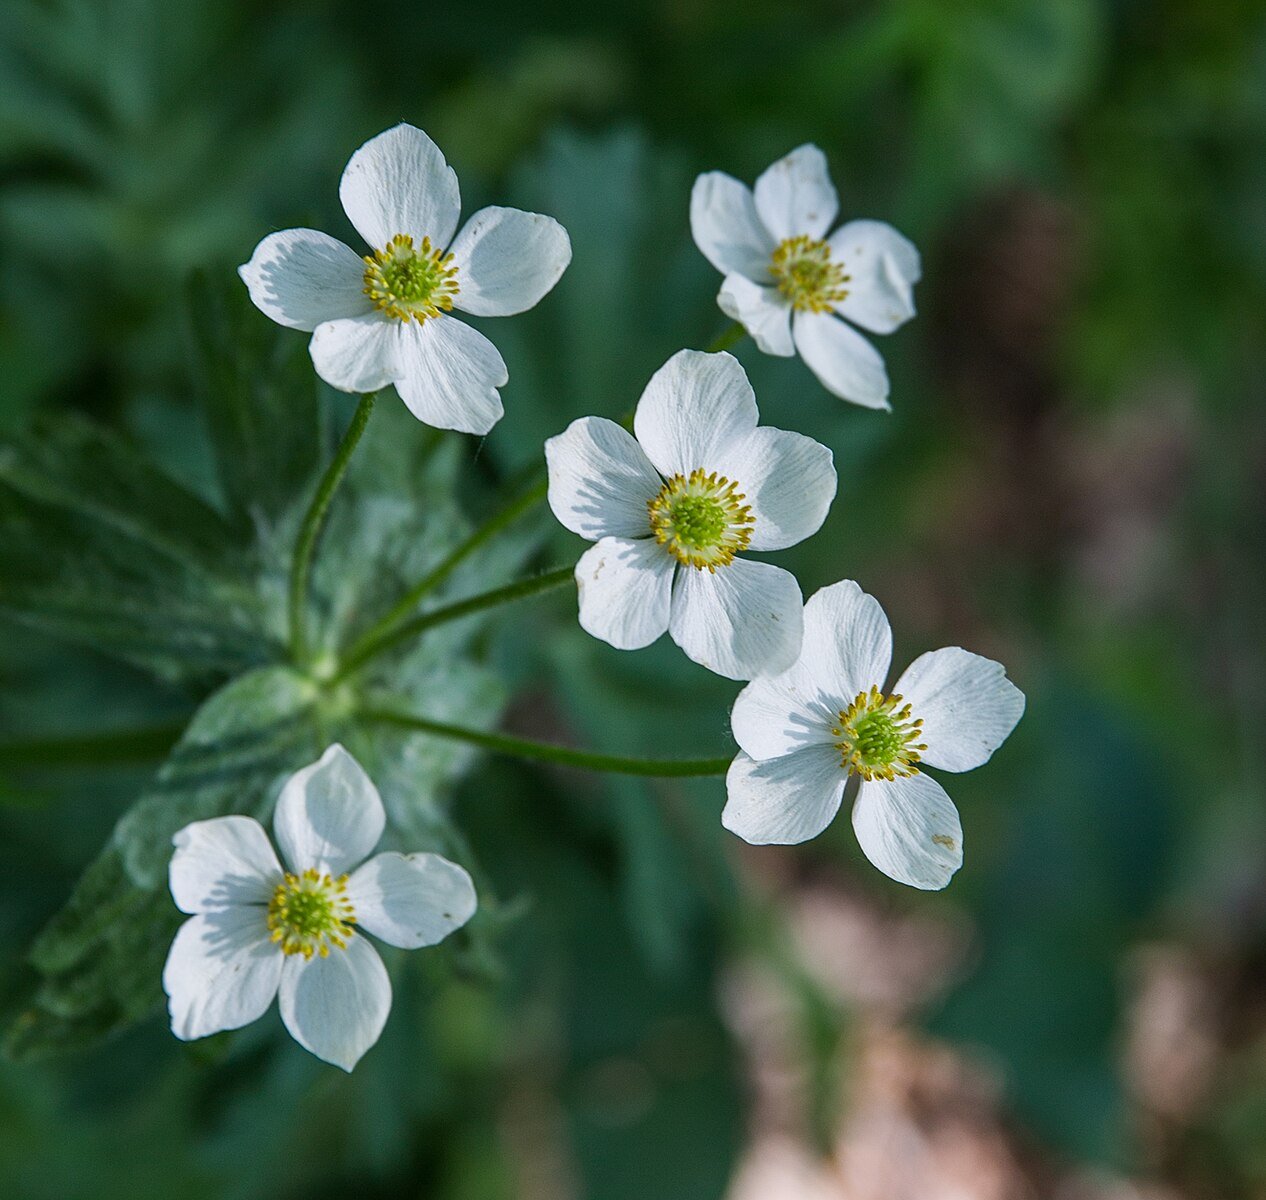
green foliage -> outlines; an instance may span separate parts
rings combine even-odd
[[[968,862],[942,901],[901,892],[863,864],[844,821],[813,845],[752,859],[787,889],[819,876],[920,916],[951,907],[973,947],[930,1023],[935,1036],[996,1066],[1025,1139],[1063,1155],[1137,1165],[1119,1059],[1132,1008],[1124,962],[1142,938],[1215,947],[1235,1050],[1185,1162],[1194,1195],[1248,1194],[1264,1179],[1260,1010],[1263,709],[1260,380],[1266,367],[1266,23],[1260,2],[1119,4],[1100,0],[863,0],[856,4],[647,0],[632,5],[418,6],[399,1],[8,0],[0,10],[0,428],[17,431],[0,449],[0,878],[0,998],[17,1064],[0,1063],[0,1193],[30,1198],[519,1197],[534,1167],[558,1195],[710,1200],[722,1195],[742,1136],[743,1088],[718,1010],[719,976],[749,919],[715,785],[602,780],[477,762],[467,747],[357,722],[360,700],[469,724],[494,724],[513,689],[523,730],[611,751],[694,755],[724,746],[731,689],[662,647],[624,656],[581,634],[567,602],[445,627],[329,696],[284,661],[286,573],[299,519],[352,405],[315,387],[302,334],[278,332],[248,304],[231,273],[265,231],[303,223],[355,240],[337,205],[337,174],[358,141],[402,118],[427,127],[460,173],[464,209],[509,202],[560,217],[576,257],[546,304],[488,329],[510,365],[506,420],[476,448],[427,435],[384,394],[321,540],[311,594],[313,644],[330,655],[370,625],[490,504],[490,485],[539,462],[540,443],[583,412],[621,417],[666,355],[716,336],[715,274],[691,246],[686,199],[696,171],[721,168],[747,180],[803,140],[828,151],[845,215],[893,220],[925,251],[918,320],[881,344],[898,399],[891,419],[848,409],[819,390],[802,364],[740,348],[767,422],[811,434],[835,450],[841,494],[822,534],[784,557],[807,591],[846,576],[865,581],[895,617],[901,658],[953,641],[1005,659],[1032,699],[1018,735],[987,769],[950,783],[968,834]],[[397,1006],[379,1048],[346,1080],[278,1041],[275,1021],[187,1048],[159,1020],[161,962],[177,920],[161,878],[172,829],[199,815],[268,811],[281,776],[342,738],[378,780],[400,845],[443,849],[475,870],[482,906],[473,927],[435,952],[390,961]],[[841,1013],[815,1000],[806,1051],[820,1133],[838,1130]],[[535,543],[524,538],[474,557],[428,604],[506,581]],[[771,921],[767,968],[793,974],[794,943]],[[543,562],[563,565],[581,546],[556,532]],[[186,734],[164,764],[143,762],[180,725]]]
[[[121,440],[72,417],[43,422],[29,437],[0,451],[1,603],[5,615],[193,687],[219,679],[149,787],[137,797],[63,909],[37,939],[30,958],[42,981],[10,1033],[9,1048],[20,1059],[87,1045],[147,1017],[160,1004],[162,961],[178,920],[165,885],[172,835],[190,821],[241,812],[266,821],[281,781],[335,740],[344,740],[378,781],[397,832],[411,846],[452,850],[454,836],[444,811],[444,790],[472,761],[469,750],[417,734],[366,727],[356,716],[361,699],[479,728],[496,722],[505,690],[480,662],[475,621],[442,631],[330,691],[285,663],[282,594],[294,532],[313,488],[320,452],[315,396],[306,362],[278,347],[284,336],[242,334],[241,304],[202,290],[192,315],[200,349],[200,381],[216,452],[224,514],[184,489]],[[429,571],[469,529],[453,498],[458,457],[435,438],[422,438],[401,405],[386,404],[350,474],[325,533],[311,597],[320,648],[333,655],[391,606],[409,584]],[[497,551],[462,566],[431,602],[478,589],[516,566],[524,547],[510,538]]]
[[[27,437],[0,449],[0,612],[24,625],[90,645],[174,681],[205,679],[210,674],[243,670],[268,660],[275,640],[275,622],[254,591],[247,561],[222,518],[114,435],[68,416],[39,422]]]

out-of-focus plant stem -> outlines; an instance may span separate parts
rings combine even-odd
[[[732,756],[693,760],[640,758],[591,752],[490,732],[481,731],[430,720],[419,716],[387,710],[361,710],[359,715],[366,720],[473,744],[491,752],[532,761],[545,762],[597,772],[650,777],[713,777],[723,775],[731,764]]]
[[[304,664],[308,653],[306,626],[307,593],[314,550],[329,506],[345,474],[373,410],[376,393],[363,395],[335,456],[321,479],[302,524],[292,562],[289,586],[289,635],[292,658],[297,663]]]

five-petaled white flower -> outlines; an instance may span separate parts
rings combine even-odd
[[[177,907],[191,915],[174,938],[163,975],[174,1035],[185,1041],[241,1027],[261,1017],[277,996],[283,1022],[296,1041],[319,1058],[350,1071],[380,1035],[390,1009],[391,987],[381,958],[364,935],[366,931],[392,945],[412,949],[437,943],[472,917],[476,907],[475,889],[466,870],[435,854],[382,853],[365,861],[382,835],[386,818],[377,790],[355,759],[338,744],[287,780],[276,806],[273,829],[288,869],[283,869],[261,825],[250,817],[230,816],[193,823],[175,834],[169,884]]]
[[[962,833],[957,809],[939,784],[921,771],[924,765],[958,773],[983,765],[1014,728],[1024,710],[1024,695],[1007,679],[1002,665],[959,648],[944,648],[921,655],[899,678],[890,695],[882,691],[891,663],[892,631],[879,603],[850,580],[820,590],[805,604],[803,649],[799,660],[786,674],[750,683],[737,698],[730,721],[741,751],[728,772],[723,825],[753,844],[796,844],[818,835],[836,816],[850,775],[861,777],[851,819],[860,844],[871,863],[894,880],[923,889],[943,888],[962,863]]]
[[[350,392],[372,392],[393,383],[413,415],[432,426],[480,434],[488,432],[504,413],[497,389],[508,381],[507,369],[495,345],[473,328],[449,315],[454,308],[476,316],[508,316],[530,309],[555,285],[571,258],[567,231],[550,217],[503,207],[487,207],[474,214],[454,239],[460,212],[459,181],[437,146],[422,130],[402,123],[370,140],[352,155],[340,181],[340,199],[349,220],[373,251],[363,259],[344,243],[311,229],[291,229],[266,236],[239,272],[256,306],[281,325],[313,332],[309,349],[318,374],[333,387]]]
[[[802,639],[802,598],[796,579],[784,569],[735,556],[742,550],[776,550],[796,544],[821,527],[838,483],[830,451],[807,436],[760,426],[754,393],[740,364],[731,355],[682,350],[657,371],[642,394],[633,420],[636,439],[614,421],[583,417],[546,443],[550,505],[563,526],[596,543],[576,564],[581,627],[621,650],[645,647],[667,631],[690,658],[722,676],[744,680],[781,671],[794,663]]]
[[[691,196],[691,227],[697,247],[725,277],[717,299],[722,311],[745,327],[764,353],[790,358],[797,351],[829,392],[866,407],[888,409],[889,382],[883,360],[871,343],[841,318],[879,335],[892,332],[915,314],[912,290],[921,275],[920,255],[911,242],[885,222],[855,219],[825,236],[838,211],[838,197],[829,177],[825,155],[814,145],[803,145],[769,167],[756,181],[754,192],[728,174],[714,171],[697,177]]]

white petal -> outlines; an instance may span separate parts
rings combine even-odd
[[[592,541],[607,536],[630,538],[646,537],[650,530],[647,504],[661,491],[662,481],[633,436],[617,423],[601,417],[578,418],[563,433],[547,440],[544,447],[549,476],[548,498],[553,513],[566,528]]]
[[[743,751],[757,760],[769,759],[811,744],[833,743],[831,731],[840,713],[861,691],[884,684],[890,665],[892,644],[890,627],[879,603],[852,581],[843,581],[814,593],[805,605],[803,642],[799,658],[789,670],[777,676],[752,681],[738,696],[731,715],[732,732]]]
[[[869,408],[888,410],[889,381],[882,357],[866,339],[842,320],[829,313],[798,312],[793,322],[793,334],[796,346],[804,360],[825,388],[834,395]]]
[[[366,1051],[378,1041],[390,1010],[392,996],[390,982],[378,953],[363,936],[354,934],[343,951],[333,947],[327,957],[287,956],[282,973],[279,994],[279,1008],[285,1026],[298,1043],[319,1058],[350,1072]]]
[[[956,647],[927,652],[915,660],[893,687],[910,703],[915,717],[923,720],[922,740],[928,748],[921,758],[931,766],[960,773],[984,764],[1015,727],[1025,708],[1024,694],[1007,679],[1002,664]]]
[[[925,890],[938,890],[946,886],[963,861],[962,830],[957,810],[941,786],[924,773],[891,781],[862,782],[852,815],[854,830],[863,851],[874,866],[897,882]]]
[[[833,258],[841,262],[850,278],[847,298],[836,307],[839,313],[870,331],[883,334],[891,332],[915,315],[913,286],[921,277],[920,255],[914,245],[890,225],[872,220],[857,220],[846,224],[832,234],[828,240]]]
[[[841,706],[826,699],[804,670],[803,658],[783,674],[753,680],[745,686],[736,699],[731,712],[731,727],[735,739],[746,755],[758,760],[772,759],[811,746],[833,746],[835,738],[832,732]]]
[[[274,813],[274,831],[283,856],[292,871],[298,873],[310,868],[336,876],[345,873],[369,856],[381,836],[385,825],[385,813],[377,790],[359,763],[338,743],[330,746],[319,761],[294,773],[283,787]]]
[[[579,623],[589,634],[621,650],[639,649],[651,644],[668,629],[675,561],[652,537],[636,540],[606,537],[589,549],[576,564],[575,573],[579,599]]]
[[[398,372],[395,323],[376,313],[363,316],[330,320],[316,327],[309,348],[317,374],[331,386],[346,392],[362,393],[376,391],[388,385]]]
[[[565,228],[551,217],[504,207],[487,207],[473,214],[450,247],[457,270],[458,292],[453,302],[458,309],[479,316],[505,316],[520,313],[532,308],[553,288],[571,260],[571,244]]]
[[[497,389],[509,381],[505,363],[493,343],[477,330],[450,316],[442,316],[419,323],[411,322],[401,327],[399,347],[400,368],[395,381],[398,393],[414,416],[432,427],[482,435],[490,431],[505,412]]]
[[[195,822],[183,828],[173,836],[174,851],[169,868],[170,889],[177,907],[185,913],[197,913],[234,905],[267,904],[282,875],[280,864],[262,826],[252,818],[236,815]]]
[[[715,469],[737,483],[755,521],[750,546],[757,551],[784,549],[806,539],[821,527],[836,493],[837,478],[830,449],[803,435],[770,427],[760,427],[735,444],[715,463]]]
[[[691,568],[679,570],[673,591],[670,627],[671,636],[689,658],[712,671],[729,679],[742,680],[781,673],[794,663],[801,647],[803,601],[794,575],[771,564],[738,558],[713,572]]]
[[[821,239],[838,212],[838,197],[830,178],[825,154],[814,145],[806,144],[799,147],[772,165],[757,179],[754,191],[756,208],[765,226],[777,240],[803,235]]]
[[[752,844],[798,844],[817,836],[830,824],[839,809],[847,778],[838,753],[831,747],[811,747],[758,763],[744,754],[737,756],[727,774],[727,801],[721,818],[723,826]]]
[[[730,318],[742,324],[762,352],[776,356],[789,357],[794,355],[795,349],[791,331],[792,306],[776,287],[760,286],[740,274],[734,273],[726,277],[717,296],[718,307]]]
[[[246,1025],[261,1017],[277,994],[284,956],[270,940],[265,908],[253,905],[222,909],[193,916],[181,926],[171,946],[163,972],[163,987],[168,996],[172,1033],[181,1040],[190,1040]]]
[[[348,898],[353,906],[358,926],[391,945],[409,949],[436,944],[467,922],[477,909],[476,893],[469,874],[461,867],[436,854],[422,853],[411,854],[385,853],[372,858],[355,871],[348,882]]]
[[[437,249],[446,247],[456,228],[460,212],[460,195],[457,177],[434,142],[420,129],[403,123],[370,139],[353,154],[341,178],[339,193],[344,210],[355,228],[370,246],[380,250],[397,234],[411,235],[418,242],[426,236]]]
[[[363,290],[364,263],[356,253],[339,240],[311,229],[292,229],[267,235],[257,246],[249,262],[239,267],[238,273],[247,286],[253,303],[274,321],[288,327],[308,331],[329,320],[371,313],[373,306]]]
[[[653,376],[638,402],[633,429],[647,456],[662,475],[686,474],[697,468],[708,468],[731,444],[757,427],[758,413],[754,393],[740,363],[729,354],[682,350],[673,355]]]
[[[735,271],[755,280],[767,277],[775,242],[758,215],[751,190],[738,180],[722,172],[714,171],[698,176],[692,189],[690,212],[691,228],[696,245],[714,267],[725,275]]]

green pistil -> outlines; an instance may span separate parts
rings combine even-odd
[[[364,292],[378,310],[388,317],[404,322],[415,321],[421,322],[451,310],[454,296],[458,293],[457,269],[451,256],[432,246],[427,237],[416,247],[411,236],[399,233],[383,248],[365,257]]]
[[[328,897],[321,892],[300,891],[290,894],[286,923],[292,931],[301,936],[314,936],[330,931],[333,925],[333,907]]]
[[[917,774],[922,753],[928,748],[921,740],[923,721],[914,717],[910,705],[903,702],[902,695],[884,696],[876,686],[859,693],[847,709],[840,712],[831,730],[845,770],[866,780],[879,779],[891,780]]]
[[[268,908],[267,922],[272,941],[287,955],[300,954],[307,958],[328,956],[331,946],[343,949],[352,935],[356,917],[347,893],[347,875],[336,878],[310,869],[299,875],[287,873],[275,890]]]
[[[854,745],[864,764],[870,767],[885,767],[893,764],[904,745],[904,739],[891,715],[884,711],[868,712],[858,720],[853,728]]]
[[[698,569],[713,571],[730,563],[737,552],[748,547],[754,523],[753,516],[736,484],[725,477],[697,468],[688,475],[675,475],[666,481],[659,494],[647,503],[652,534],[678,562]]]
[[[671,505],[669,516],[672,526],[680,541],[696,549],[703,549],[715,546],[720,540],[727,527],[726,511],[718,500],[708,496],[684,496]]]
[[[433,259],[394,259],[383,266],[382,273],[389,289],[398,299],[411,302],[427,301],[441,280],[441,272]]]

